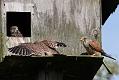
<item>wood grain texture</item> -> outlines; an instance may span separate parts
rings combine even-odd
[[[4,55],[4,51],[3,47],[4,49],[4,44],[3,42],[4,38],[3,40],[4,36],[2,32],[2,18],[1,14],[2,16],[1,11],[1,0],[0,2],[0,62],[1,62]]]
[[[26,12],[31,12],[31,30],[32,28],[31,32],[32,34],[30,40],[33,41],[40,39],[40,40],[47,39],[61,41],[67,44],[68,46],[68,47],[63,49],[59,49],[60,51],[61,52],[68,55],[78,55],[83,52],[84,52],[85,49],[83,48],[81,43],[79,40],[81,36],[85,35],[91,37],[92,37],[92,35],[91,33],[93,29],[97,29],[99,32],[99,39],[100,37],[101,15],[100,5],[100,0],[4,0],[2,2],[2,14],[3,14],[7,11]],[[5,32],[6,19],[5,21],[6,16],[5,15],[2,15],[3,23],[5,23],[1,26],[5,26],[3,28],[4,33]],[[4,5],[5,3],[5,7]]]

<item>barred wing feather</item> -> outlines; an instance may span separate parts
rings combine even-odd
[[[9,51],[15,54],[20,55],[30,55],[32,52],[32,50],[26,46],[24,45],[20,45],[10,48],[8,48],[8,52]]]

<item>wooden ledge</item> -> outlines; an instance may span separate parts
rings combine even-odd
[[[0,64],[0,79],[3,80],[10,80],[11,77],[12,79],[13,80],[46,80],[46,78],[48,78],[47,80],[92,80],[98,70],[102,64],[103,62],[103,57],[99,57],[81,56],[65,56],[47,57],[37,57],[19,56],[6,56],[3,62],[1,63]]]

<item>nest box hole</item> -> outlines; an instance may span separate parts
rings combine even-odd
[[[6,27],[7,31],[7,35],[8,37],[12,37],[11,32],[10,28],[11,30],[11,27],[16,26],[17,26],[19,31],[22,35],[24,37],[31,37],[31,12],[7,12],[6,15],[7,15],[6,18],[7,22],[6,23],[7,29]]]

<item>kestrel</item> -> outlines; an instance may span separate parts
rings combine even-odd
[[[10,29],[10,36],[13,37],[23,37],[23,36],[19,30],[17,26],[11,26]]]
[[[86,37],[81,37],[80,39],[82,42],[84,47],[89,55],[98,55],[102,54],[101,55],[105,56],[114,60],[117,60],[106,53],[104,51],[101,47],[99,42],[97,40],[93,40],[89,39]],[[98,53],[99,54],[97,54],[97,53]]]
[[[24,56],[25,54],[25,56],[36,55],[42,55],[40,56],[45,55],[51,56],[57,54],[62,54],[60,53],[56,50],[56,48],[61,47],[66,47],[65,43],[54,41],[42,40],[44,41],[36,41],[33,43],[21,43],[20,45],[16,46],[13,47],[8,49],[10,52],[20,55]]]

